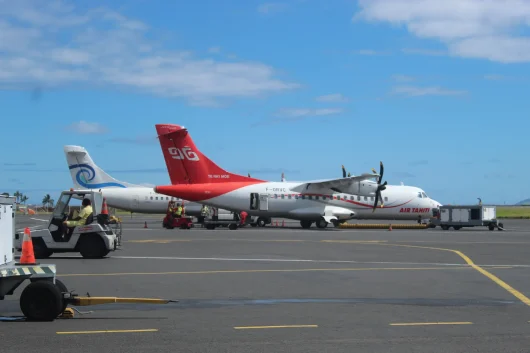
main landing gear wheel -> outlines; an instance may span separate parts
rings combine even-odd
[[[328,222],[323,219],[320,219],[320,220],[316,222],[317,227],[321,229],[323,229],[327,227],[328,226]]]
[[[303,220],[304,221],[300,221],[301,227],[305,229],[309,229],[311,227],[312,223],[313,222],[309,221]]]

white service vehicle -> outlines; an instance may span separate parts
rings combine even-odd
[[[68,191],[63,191],[50,218],[47,229],[34,229],[32,232],[32,239],[35,256],[37,258],[46,258],[55,253],[78,252],[85,258],[101,258],[106,256],[110,252],[116,250],[121,243],[121,237],[122,229],[119,221],[114,228],[109,219],[109,215],[101,213],[104,199],[101,192],[93,190],[76,190],[72,189]],[[63,221],[67,220],[69,213],[69,208],[71,200],[77,198],[83,199],[88,198],[91,202],[93,212],[88,218],[85,225],[74,227],[63,238]],[[16,250],[21,251],[22,247],[23,233],[18,233],[15,235],[16,243]]]
[[[440,206],[440,211],[439,216],[431,220],[431,225],[435,226],[439,225],[443,230],[447,230],[452,226],[454,230],[458,230],[464,227],[487,226],[490,231],[492,231],[496,228],[499,230],[504,230],[504,225],[496,217],[496,206],[476,205],[446,205],[444,206]]]

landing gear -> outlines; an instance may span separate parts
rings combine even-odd
[[[265,227],[267,223],[268,223],[266,218],[260,217],[259,217],[257,221],[258,222],[256,222],[259,227]]]
[[[300,220],[301,227],[305,229],[309,229],[311,226],[313,222],[312,221],[302,220],[301,222]]]

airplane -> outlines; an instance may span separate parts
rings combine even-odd
[[[84,147],[72,145],[65,145],[64,151],[74,186],[79,189],[94,189],[99,190],[106,199],[108,206],[127,211],[140,213],[153,214],[165,214],[170,200],[182,203],[183,199],[169,196],[154,192],[152,187],[133,184],[117,180],[108,174],[94,163],[88,152]],[[187,215],[194,216],[200,216],[201,204],[184,200],[185,211]],[[231,214],[228,210],[219,209],[218,212],[220,217]]]
[[[363,209],[370,209],[373,213],[380,202],[378,214],[383,212],[382,217],[386,220],[390,214],[397,219],[403,215],[430,216],[432,211],[439,203],[430,199],[420,188],[397,190],[386,182],[382,184],[383,164],[381,164],[381,173],[365,174],[338,179],[319,180],[303,182],[272,182],[239,175],[224,170],[199,151],[186,128],[172,124],[157,124],[156,129],[172,185],[158,185],[152,189],[158,193],[235,211],[245,211],[251,216],[258,216],[258,220],[263,217],[279,217],[298,220],[303,228],[310,228],[314,222],[318,228],[325,228],[330,223],[336,226],[359,215]],[[384,200],[381,192],[386,190]],[[377,177],[376,181],[369,180]]]

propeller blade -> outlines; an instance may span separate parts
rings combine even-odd
[[[349,171],[348,173],[348,177],[351,177],[351,173]]]
[[[346,171],[344,165],[342,165],[342,170],[343,178],[346,178]]]
[[[384,170],[383,162],[381,160],[380,165],[380,173],[379,173],[380,175],[378,184],[380,184],[383,178]]]

